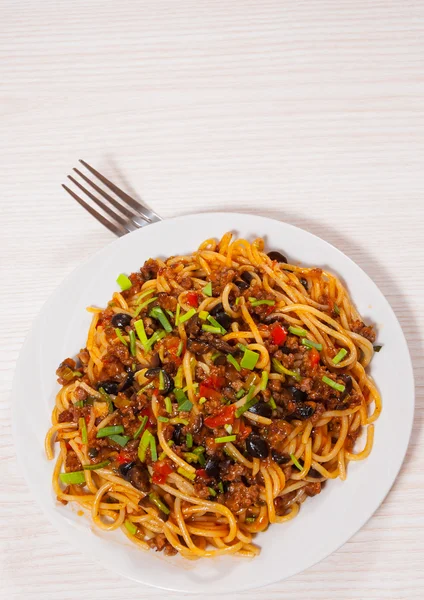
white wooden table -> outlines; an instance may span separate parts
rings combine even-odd
[[[368,272],[388,298],[403,327],[414,362],[417,394],[416,419],[408,456],[394,488],[370,522],[341,549],[316,567],[270,588],[237,595],[232,598],[311,600],[422,599],[424,595],[424,442],[423,438],[424,222],[424,2],[407,0],[237,1],[102,1],[45,2],[3,0],[0,7],[0,120],[1,285],[0,338],[0,596],[9,599],[55,599],[176,598],[172,594],[143,587],[107,572],[64,542],[39,510],[17,468],[10,428],[10,391],[15,363],[25,335],[42,304],[69,271],[111,240],[113,236],[67,197],[59,185],[82,157],[120,184],[135,189],[163,217],[197,211],[228,208],[268,215],[299,225],[335,244]],[[202,600],[212,598],[205,589]]]

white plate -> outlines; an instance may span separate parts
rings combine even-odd
[[[414,404],[414,381],[408,349],[400,325],[386,300],[374,283],[358,266],[331,245],[309,233],[285,223],[251,215],[224,213],[211,213],[170,219],[141,229],[115,241],[87,261],[64,281],[43,308],[21,352],[14,381],[14,435],[19,459],[33,494],[52,522],[75,546],[104,567],[145,584],[166,589],[188,592],[236,592],[272,583],[302,571],[328,555],[348,540],[369,518],[381,503],[395,480],[406,452],[412,424]],[[330,481],[320,495],[304,502],[297,518],[285,524],[275,524],[255,538],[263,551],[254,561],[233,557],[226,557],[191,562],[178,557],[167,558],[158,553],[139,551],[120,532],[108,533],[95,530],[86,516],[80,517],[70,505],[65,507],[57,503],[51,488],[52,463],[46,460],[43,447],[45,433],[50,425],[50,416],[58,386],[54,371],[63,358],[74,355],[84,346],[91,317],[84,308],[92,303],[103,307],[116,289],[115,279],[119,273],[135,271],[150,257],[164,257],[193,251],[207,237],[220,237],[227,229],[247,238],[264,237],[268,249],[281,250],[292,262],[325,267],[342,277],[363,318],[377,324],[379,342],[384,348],[373,358],[371,372],[383,397],[383,412],[376,424],[374,447],[369,459],[349,464],[347,481]]]

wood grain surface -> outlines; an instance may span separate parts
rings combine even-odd
[[[0,597],[12,599],[68,600],[177,598],[175,594],[146,588],[108,572],[62,540],[35,504],[17,466],[11,432],[11,386],[17,356],[35,315],[66,274],[111,240],[113,236],[67,197],[59,185],[82,157],[130,191],[134,190],[163,217],[213,209],[239,210],[271,216],[300,226],[330,241],[357,262],[377,283],[393,307],[407,337],[414,364],[417,399],[415,423],[407,458],[391,493],[365,527],[332,556],[302,574],[264,589],[231,596],[235,599],[258,600],[286,598],[293,600],[423,599],[424,595],[424,453],[423,424],[424,240],[424,4],[422,0],[220,1],[24,1],[3,0],[0,4],[0,203],[1,207],[0,260]],[[213,599],[207,590],[193,600]]]

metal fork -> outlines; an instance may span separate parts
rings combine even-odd
[[[77,168],[73,169],[80,177],[100,195],[107,201],[105,202],[97,197],[76,179],[69,174],[68,177],[81,191],[108,215],[110,219],[105,216],[95,209],[66,185],[62,184],[63,188],[84,208],[101,223],[117,236],[122,236],[134,230],[145,226],[151,223],[163,220],[160,216],[150,209],[146,207],[119,188],[113,183],[84,161],[80,160],[81,164],[121,200],[121,203],[108,193],[102,189]]]

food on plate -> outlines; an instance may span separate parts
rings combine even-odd
[[[192,255],[147,260],[137,273],[118,275],[119,288],[105,308],[88,307],[93,316],[85,346],[75,358],[66,358],[56,370],[60,387],[46,440],[47,457],[53,459],[53,441],[60,449],[53,475],[53,487],[60,503],[75,503],[91,512],[94,523],[103,530],[121,529],[139,547],[192,558],[231,554],[253,557],[259,552],[253,536],[273,523],[283,523],[295,517],[305,499],[319,494],[328,479],[346,478],[348,462],[365,459],[372,450],[374,423],[381,411],[380,395],[366,371],[374,353],[375,330],[363,322],[338,277],[319,268],[290,264],[280,250],[265,251],[262,238],[249,242],[226,233],[219,242],[208,238]],[[364,433],[360,451],[354,442]]]

